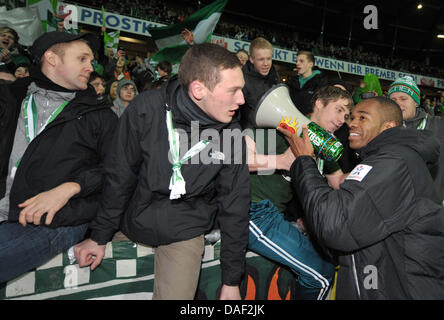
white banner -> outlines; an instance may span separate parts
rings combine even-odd
[[[427,86],[444,89],[444,79],[437,78],[414,74],[363,65],[319,56],[315,56],[315,65],[321,69],[343,72],[363,76],[368,73],[376,74],[381,79],[393,81],[400,77],[407,75],[411,76],[419,85]],[[166,26],[162,24],[125,16],[113,13],[105,12],[105,20],[107,28],[143,35],[150,36],[147,28]],[[78,22],[91,25],[102,27],[102,11],[76,5],[77,11]],[[213,36],[211,42],[221,45],[231,51],[236,52],[241,49],[245,49],[248,51],[250,43],[249,42],[218,36]],[[296,63],[297,52],[274,47],[273,59],[292,64]],[[36,5],[47,5],[42,1]]]
[[[147,28],[165,26],[165,24],[162,24],[139,19],[108,12],[105,11],[105,22],[107,28],[143,35],[150,36],[149,31],[148,33]],[[78,15],[79,23],[85,23],[83,24],[93,25],[101,27],[102,25],[102,14],[101,10],[97,10],[89,8],[82,7],[77,5],[78,11]]]
[[[376,67],[353,63],[334,59],[320,56],[315,56],[315,65],[321,69],[336,71],[358,75],[363,77],[368,73],[375,74],[380,79],[394,81],[399,78],[408,75],[412,77],[418,85],[426,86],[444,89],[444,79],[408,73]],[[220,45],[231,51],[237,52],[241,49],[245,49],[248,53],[250,44],[249,42],[228,38],[216,36],[213,36],[211,40],[212,42]],[[297,52],[274,47],[273,54],[273,59],[279,61],[295,64],[296,62]]]

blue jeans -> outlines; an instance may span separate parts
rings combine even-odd
[[[25,228],[17,222],[5,222],[0,224],[0,283],[10,280],[45,263],[58,254],[66,250],[83,239],[89,224],[74,226],[61,227],[54,229],[43,226],[37,226],[29,223]]]
[[[252,203],[250,207],[249,238],[249,249],[259,254],[289,267],[298,277],[299,290],[298,295],[298,299],[325,299],[326,294],[331,286],[334,276],[335,269],[334,265],[322,259],[312,245],[309,239],[296,227],[286,220],[273,203],[268,200],[264,200],[256,203]]]

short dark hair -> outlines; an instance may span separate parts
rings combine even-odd
[[[95,71],[94,71],[92,72],[91,73],[89,79],[88,83],[89,82],[91,82],[98,78],[101,78],[103,81],[104,79],[100,74]]]
[[[182,86],[188,90],[189,85],[194,81],[197,80],[201,81],[208,89],[213,90],[220,80],[220,71],[227,69],[242,68],[242,64],[241,63],[235,54],[218,45],[209,43],[195,44],[189,49],[182,58],[179,68],[178,75],[179,81]]]
[[[172,70],[172,66],[170,62],[166,61],[162,61],[158,63],[157,67],[159,68],[168,74],[170,74]]]
[[[323,105],[325,106],[328,104],[332,101],[336,101],[340,99],[347,99],[349,102],[348,106],[349,106],[350,110],[354,105],[352,97],[350,93],[338,87],[329,85],[330,86],[326,86],[322,87],[315,92],[312,98],[312,109],[319,98],[321,100]]]
[[[314,54],[312,52],[308,51],[300,51],[296,54],[299,55],[304,55],[306,56],[308,61],[312,62],[314,65],[315,61]]]
[[[9,27],[5,26],[0,28],[0,33],[7,33],[5,32],[11,33],[14,37],[14,45],[17,45],[19,40],[19,37],[17,32],[13,29]]]
[[[396,126],[401,126],[403,123],[402,112],[398,104],[392,100],[388,98],[381,96],[377,96],[372,98],[366,99],[366,101],[370,101],[374,100],[374,101],[378,102],[379,106],[380,106],[382,122],[394,121],[396,124]]]

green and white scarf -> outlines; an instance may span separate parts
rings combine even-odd
[[[181,168],[184,163],[190,159],[195,155],[201,152],[210,142],[206,140],[202,140],[196,144],[189,150],[185,154],[180,160],[180,151],[179,134],[174,128],[172,117],[172,113],[171,108],[167,106],[166,119],[168,132],[168,136],[169,144],[173,162],[172,168],[173,170],[170,182],[169,188],[171,191],[170,196],[170,200],[178,199],[179,198],[186,193],[186,184],[181,172]]]
[[[53,121],[63,110],[70,101],[64,101],[48,118],[45,124],[44,124],[37,133],[37,122],[38,114],[37,107],[32,93],[25,98],[23,109],[24,118],[25,122],[25,135],[28,142],[29,143],[39,134],[45,129],[47,125]],[[11,178],[14,179],[16,171],[20,163],[21,159],[20,157],[19,159],[11,171]]]

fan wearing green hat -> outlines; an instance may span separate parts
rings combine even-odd
[[[435,136],[440,142],[440,148],[441,152],[440,156],[439,165],[431,171],[436,189],[442,201],[444,201],[444,155],[442,151],[444,150],[444,117],[431,116],[426,113],[424,109],[420,108],[420,89],[411,76],[406,76],[398,79],[391,84],[387,96],[399,105],[401,109],[405,127],[414,128],[421,130],[430,130],[434,132]]]

